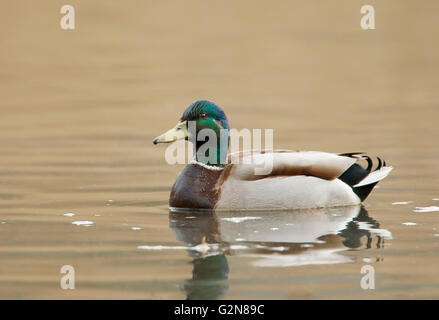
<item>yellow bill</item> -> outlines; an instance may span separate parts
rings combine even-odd
[[[188,121],[180,121],[175,127],[169,130],[163,134],[155,138],[153,141],[154,144],[163,143],[168,143],[173,142],[177,140],[184,139],[188,137],[187,122]]]

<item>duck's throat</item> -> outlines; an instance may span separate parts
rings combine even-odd
[[[228,135],[221,138],[217,139],[217,141],[197,141],[195,145],[196,145],[195,156],[196,161],[200,162],[207,165],[216,166],[222,166],[226,164],[227,158],[227,154],[229,143],[229,137]]]

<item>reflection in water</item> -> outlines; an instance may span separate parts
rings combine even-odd
[[[340,231],[339,235],[346,239],[342,242],[346,247],[354,249],[358,248],[362,245],[361,240],[362,237],[366,236],[366,248],[368,249],[372,247],[372,235],[376,235],[377,239],[376,248],[380,248],[383,247],[385,239],[391,239],[391,233],[387,230],[383,229],[379,229],[379,222],[368,216],[367,212],[363,207],[359,212],[358,216],[353,219],[347,223],[346,228]]]
[[[192,265],[193,263],[192,279],[184,281],[184,289],[187,294],[187,299],[213,299],[217,298],[224,293],[228,288],[227,282],[229,269],[227,260],[224,253],[214,249],[221,247],[213,246],[213,248],[206,247],[206,250],[188,250],[188,255],[193,258]],[[170,213],[170,225],[178,240],[183,242],[192,247],[203,243],[212,244],[217,244],[221,242],[219,231],[218,221],[215,215],[211,214],[193,214]]]
[[[391,239],[391,232],[379,228],[379,223],[368,215],[367,210],[361,206],[349,206],[351,207],[330,208],[284,212],[228,212],[210,213],[170,212],[170,226],[178,240],[188,245],[188,255],[192,258],[193,268],[192,279],[186,280],[183,286],[188,299],[214,299],[220,297],[228,288],[227,280],[229,271],[226,255],[251,258],[252,265],[258,267],[286,267],[318,264],[351,263],[351,258],[339,253],[351,249],[357,249],[363,246],[362,239],[365,238],[364,249],[372,248],[374,238],[376,238],[376,248],[382,248],[385,239]]]
[[[229,271],[227,259],[224,254],[219,254],[215,255],[212,255],[205,257],[194,258],[193,263],[192,279],[184,281],[184,289],[187,294],[187,299],[192,300],[211,299],[215,299],[224,293],[225,293],[228,288],[227,280]]]

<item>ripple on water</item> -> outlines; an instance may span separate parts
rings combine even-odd
[[[259,220],[263,218],[261,217],[252,217],[248,216],[250,217],[240,217],[222,218],[221,220],[234,223],[239,223],[250,220]]]
[[[72,217],[76,215],[75,213],[67,213],[63,214],[63,216]]]
[[[85,226],[87,227],[92,225],[95,223],[92,221],[76,221],[72,222],[73,225],[80,226]]]
[[[190,247],[184,246],[173,246],[155,245],[156,246],[140,245],[142,246],[137,246],[137,249],[144,250],[186,250]]]
[[[422,213],[427,212],[437,212],[439,211],[439,207],[437,206],[429,206],[427,207],[416,207],[415,210],[412,211],[414,212]]]
[[[201,243],[201,244],[194,246],[173,246],[155,245],[151,246],[145,245],[137,246],[137,249],[144,250],[159,250],[157,251],[166,250],[190,250],[205,253],[205,252],[218,250],[220,246],[217,244],[213,244]]]

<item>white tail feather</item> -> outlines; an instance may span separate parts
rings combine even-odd
[[[379,181],[387,177],[390,172],[392,171],[393,167],[387,166],[380,169],[372,172],[368,175],[362,180],[353,187],[359,187],[371,184]]]

